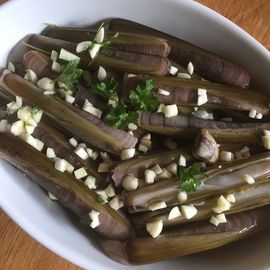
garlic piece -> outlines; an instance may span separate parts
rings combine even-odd
[[[176,206],[172,208],[168,216],[168,220],[171,220],[176,218],[180,216],[181,216],[181,211],[180,213],[179,207]]]
[[[75,171],[74,172],[75,178],[77,179],[81,179],[87,176],[87,174],[86,170],[82,167],[80,168]]]
[[[60,51],[59,59],[66,60],[64,61],[69,61],[80,60],[80,58],[76,55],[62,48]]]
[[[185,191],[180,191],[177,196],[178,201],[181,203],[187,200],[188,196],[187,192]]]
[[[92,210],[91,211],[89,214],[89,216],[92,221],[90,225],[91,228],[95,228],[100,225],[99,217],[100,213],[98,211]]]
[[[190,219],[194,217],[197,213],[197,209],[192,205],[181,205],[181,211],[184,216],[186,219]]]
[[[57,157],[56,156],[55,152],[53,148],[48,147],[46,151],[46,155],[49,159],[53,159]]]
[[[125,190],[129,191],[133,191],[137,189],[138,188],[138,184],[139,182],[138,178],[137,178],[132,175],[129,175],[125,177],[122,181],[122,185]]]
[[[146,184],[150,184],[154,183],[156,175],[156,174],[153,170],[147,169],[146,169],[144,173],[145,177],[145,182]]]
[[[155,238],[161,234],[163,227],[163,221],[161,220],[157,221],[156,221],[149,223],[146,224],[146,229],[153,238]]]
[[[88,176],[84,182],[85,185],[90,189],[95,189],[97,188],[96,183],[96,178],[92,176]]]
[[[105,80],[105,79],[107,75],[105,68],[104,68],[101,66],[100,65],[98,70],[97,77],[100,82],[101,81]]]
[[[131,158],[134,157],[136,149],[134,148],[128,148],[130,149],[126,149],[122,150],[120,157],[121,160],[126,160]]]
[[[162,209],[167,207],[166,203],[164,201],[160,201],[158,202],[154,202],[149,204],[147,207],[148,210],[155,211],[159,209]]]
[[[178,108],[176,104],[171,104],[173,105],[164,105],[163,110],[163,112],[166,118],[170,118],[178,115]]]

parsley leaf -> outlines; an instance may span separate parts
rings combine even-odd
[[[114,77],[112,77],[110,78],[98,83],[90,85],[90,89],[94,92],[108,99],[117,100],[117,94],[119,83]]]
[[[152,111],[157,109],[159,105],[159,102],[155,96],[153,96],[153,90],[154,86],[153,84],[153,80],[146,80],[145,84],[140,84],[136,86],[136,88],[130,91],[129,99],[130,99],[131,104],[135,110],[140,111]]]
[[[41,109],[37,107],[33,107],[31,112],[34,117],[40,110]]]
[[[122,100],[121,100],[116,108],[112,108],[105,118],[105,121],[112,126],[116,127],[117,128],[123,128],[129,123],[137,123],[138,115],[136,112],[131,111],[127,111],[127,107]]]
[[[83,70],[79,68],[78,69],[79,61],[80,60],[72,60],[74,61],[69,61],[66,67],[62,73],[56,78],[56,81],[61,83],[64,84],[64,88],[66,91],[69,90],[73,90],[75,86],[76,85],[77,85],[79,80],[83,74]]]
[[[207,178],[207,176],[204,172],[203,169],[198,166],[198,165],[195,164],[188,167],[179,166],[178,169],[178,176],[180,180],[180,186],[181,190],[188,192],[194,192],[201,186],[202,182],[203,179]]]

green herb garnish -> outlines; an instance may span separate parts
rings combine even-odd
[[[207,176],[202,168],[195,164],[192,165],[188,167],[179,166],[178,169],[178,176],[180,180],[180,186],[181,190],[188,192],[194,192],[201,186],[202,182],[203,179],[204,181],[207,177]]]
[[[83,74],[83,70],[79,68],[78,69],[79,61],[80,60],[72,60],[74,61],[69,61],[63,72],[56,79],[56,81],[62,83],[64,86],[64,90],[73,90],[76,85],[78,84],[79,80]]]
[[[145,84],[140,84],[134,89],[130,91],[129,99],[133,108],[138,111],[152,111],[157,109],[159,105],[159,101],[157,99],[153,94],[153,90],[154,86],[153,84],[153,80],[146,80]]]
[[[104,97],[105,98],[113,100],[117,100],[117,95],[119,83],[114,77],[112,77],[110,78],[98,83],[90,85],[90,89],[94,92]]]
[[[98,202],[103,205],[106,204],[106,200],[101,196],[98,196],[97,199]]]
[[[105,118],[105,121],[112,126],[116,127],[117,128],[123,128],[129,123],[137,123],[138,116],[137,112],[127,110],[127,107],[122,100],[121,100],[116,108],[112,108]]]
[[[31,112],[34,117],[40,110],[41,109],[37,107],[33,107]]]

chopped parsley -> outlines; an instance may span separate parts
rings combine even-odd
[[[90,85],[90,89],[94,92],[104,97],[105,98],[113,100],[117,100],[117,95],[119,83],[114,77],[112,77],[110,78],[98,83]]]
[[[126,127],[128,123],[137,123],[138,116],[137,112],[127,110],[127,107],[122,100],[121,100],[116,108],[112,108],[108,114],[106,115],[105,120],[108,124],[117,128],[122,128]]]
[[[74,61],[69,61],[63,72],[56,78],[56,81],[62,83],[64,86],[64,90],[73,90],[74,88],[78,83],[83,74],[83,70],[79,68],[78,69],[79,61],[80,60],[72,60]]]
[[[34,117],[40,110],[41,109],[37,107],[33,107],[31,112]]]
[[[201,186],[202,182],[202,180],[207,178],[207,176],[202,168],[195,164],[192,165],[188,167],[179,166],[178,169],[178,176],[180,180],[180,186],[181,190],[188,192],[194,192]]]
[[[137,111],[152,111],[158,109],[159,105],[159,101],[157,99],[153,94],[153,90],[154,86],[153,84],[153,80],[146,80],[145,83],[137,85],[135,89],[131,90],[130,93],[129,97],[132,107]]]

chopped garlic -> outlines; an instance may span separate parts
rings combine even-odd
[[[133,191],[137,189],[138,188],[138,184],[139,182],[138,178],[137,178],[132,175],[129,175],[125,177],[124,178],[122,181],[122,185],[125,190],[129,191]]]
[[[129,74],[131,73],[127,74],[127,78],[131,78],[136,77],[138,76],[135,74]]]
[[[99,66],[97,77],[99,81],[101,81],[105,80],[107,74],[105,69],[101,66]]]
[[[67,61],[81,60],[79,59],[81,58],[76,55],[62,48],[61,48],[60,52],[59,59]]]
[[[61,71],[61,66],[58,62],[54,61],[53,61],[52,66],[51,68],[53,69],[51,70],[57,73],[60,73]]]
[[[151,147],[152,142],[151,141],[151,140],[142,139],[141,142],[142,145],[148,148]]]
[[[122,150],[120,157],[121,160],[126,160],[131,158],[134,157],[136,149],[134,148],[129,148],[131,149],[126,149]]]
[[[15,66],[10,60],[8,63],[8,68],[11,72],[15,72]]]
[[[88,155],[88,156],[92,158],[93,152],[94,151],[90,148],[86,147],[85,149]],[[98,153],[97,151],[96,153]]]
[[[149,203],[151,204],[147,205],[147,209],[151,211],[154,211],[165,208],[167,207],[166,203],[163,201],[160,201],[158,202]]]
[[[179,167],[180,166],[186,167],[186,158],[182,155],[180,155],[178,163]]]
[[[51,53],[50,59],[53,61],[57,61],[58,57],[58,52],[54,50],[52,50]]]
[[[57,159],[55,162],[55,169],[61,172],[65,172],[66,168],[66,161],[63,159]]]
[[[98,53],[101,47],[101,44],[94,44],[89,50],[89,54],[92,59],[94,59]]]
[[[233,194],[229,194],[226,196],[226,200],[230,202],[231,203],[235,203],[236,200],[234,195]]]
[[[194,217],[197,213],[197,209],[192,205],[181,205],[181,212],[184,216],[186,219],[190,219]]]
[[[172,175],[165,167],[162,171],[162,173],[158,175],[158,178],[161,179],[167,179],[172,177]]]
[[[163,112],[166,118],[168,118],[173,117],[178,115],[178,108],[176,104],[171,104],[173,105],[164,105],[163,109],[162,113]]]
[[[14,136],[18,136],[24,133],[24,122],[21,120],[19,120],[15,122],[11,125],[11,132]]]
[[[171,66],[169,70],[169,73],[174,76],[177,74],[178,70],[178,68],[174,66]]]
[[[206,103],[207,103],[208,100],[207,95],[207,90],[205,89],[199,88],[198,91],[198,96],[197,105],[200,106]]]
[[[19,109],[17,113],[17,117],[25,123],[25,124],[36,127],[37,125],[36,121],[34,120],[32,112],[32,108],[28,106],[25,106],[20,109]]]
[[[219,223],[226,223],[227,221],[225,216],[223,212],[222,214],[220,214],[216,215],[216,218]]]
[[[149,223],[146,224],[146,229],[150,234],[153,238],[155,238],[161,234],[163,227],[163,221],[161,220],[157,221],[156,221]]]
[[[51,200],[56,201],[59,199],[52,194],[53,193],[48,192],[48,196]]]
[[[112,184],[109,184],[105,190],[104,190],[107,196],[110,197],[114,197],[115,195],[115,190]]]
[[[203,95],[207,95],[207,90],[202,88],[198,88],[198,90],[197,91],[199,96]]]
[[[132,136],[134,136],[134,135],[133,131],[129,130],[128,133],[129,134]]]
[[[75,101],[75,97],[74,97],[70,95],[66,95],[65,97],[65,101],[68,103],[73,104]]]
[[[136,129],[138,128],[136,124],[132,123],[129,123],[128,125],[128,129],[132,131],[138,130]]]
[[[156,175],[158,175],[162,173],[162,170],[159,164],[156,165],[150,169],[156,173]]]
[[[56,94],[55,93],[55,91],[53,90],[47,90],[43,92],[43,94],[48,96]]]
[[[73,137],[69,139],[70,146],[71,144],[73,147],[77,147],[78,143],[78,141]]]
[[[24,135],[23,135],[22,139],[27,143],[33,147],[36,148],[37,144],[36,140],[32,135],[26,134]]]
[[[249,112],[249,117],[251,118],[255,118],[257,113],[255,109],[251,109]]]
[[[145,153],[148,151],[148,147],[144,146],[146,145],[140,144],[138,148],[139,151]]]
[[[106,173],[110,171],[111,169],[111,164],[107,162],[102,162],[104,163],[100,163],[98,168],[98,172],[101,173]]]
[[[178,201],[181,203],[187,200],[188,196],[187,192],[185,191],[180,191],[177,196]]]
[[[66,162],[66,171],[70,174],[72,174],[75,168],[74,167],[74,166],[67,161]]]
[[[36,144],[35,148],[39,151],[43,151],[42,150],[44,146],[44,144],[41,140],[37,139],[36,140]]]
[[[176,163],[172,163],[170,164],[165,168],[174,175],[177,175],[177,164]]]
[[[232,152],[225,151],[221,151],[219,155],[219,159],[222,161],[230,162],[231,161],[234,159],[234,156]]]
[[[158,94],[166,96],[169,96],[170,94],[170,92],[160,88],[158,90]]]
[[[14,102],[9,103],[6,105],[7,109],[7,112],[8,114],[12,114],[16,112],[17,110],[21,108],[21,106],[17,104],[17,103],[13,101]]]
[[[151,140],[151,135],[152,134],[148,133],[142,137],[141,140]]]
[[[85,185],[90,189],[95,189],[97,188],[96,183],[96,178],[93,176],[88,176],[84,182]]]
[[[100,198],[103,203],[107,203],[108,201],[108,197],[104,190],[96,190],[96,194],[100,195],[99,196],[99,200]]]
[[[76,50],[77,53],[80,53],[89,49],[93,43],[92,41],[83,41],[81,43],[80,41],[77,45]]]
[[[110,158],[107,152],[101,152],[100,155],[103,161],[110,161]]]
[[[214,216],[212,216],[210,220],[210,223],[216,226],[220,225],[219,224],[219,223],[216,217]]]
[[[193,62],[189,62],[187,66],[187,72],[191,75],[192,75],[194,71],[194,67],[192,63]]]
[[[86,172],[85,168],[82,167],[80,168],[75,171],[74,172],[75,178],[77,179],[81,179],[87,176],[87,172]]]
[[[51,159],[54,159],[56,156],[55,152],[53,148],[48,147],[46,151],[46,156]]]
[[[96,152],[93,152],[91,156],[90,156],[92,160],[96,160],[98,157],[99,156],[99,152],[98,151],[94,151]]]
[[[172,208],[168,216],[168,220],[171,220],[176,218],[180,216],[181,216],[181,211],[180,213],[179,207],[176,206]]]
[[[264,135],[269,136],[270,136],[270,130],[263,130],[264,134]]]
[[[82,147],[78,146],[74,151],[74,153],[80,157],[81,159],[85,160],[89,157],[87,153]]]
[[[39,109],[35,114],[32,114],[32,116],[34,120],[37,124],[41,121],[43,114],[43,110]]]
[[[105,33],[104,27],[101,27],[95,37],[94,40],[95,41],[98,43],[102,43],[104,41],[104,37]]]
[[[263,117],[262,113],[257,113],[255,117],[257,119],[262,119]]]
[[[99,217],[100,213],[98,211],[92,210],[91,211],[89,214],[89,216],[92,222],[91,222],[90,226],[91,228],[95,228],[100,225]]]
[[[154,183],[156,175],[156,174],[153,170],[147,169],[146,169],[144,173],[145,177],[145,182],[146,184],[150,184]]]
[[[254,184],[255,183],[255,179],[251,176],[247,174],[245,174],[244,177],[244,181],[245,181],[249,184]]]
[[[269,135],[266,135],[262,136],[262,141],[263,145],[266,149],[270,150],[270,136]]]
[[[113,209],[117,211],[118,209],[124,206],[123,202],[117,197],[119,196],[115,196],[109,203],[109,206]]]
[[[231,205],[229,201],[222,195],[217,199],[217,206],[212,210],[216,213],[221,213],[230,209],[231,207]]]
[[[2,119],[0,122],[0,132],[6,132],[7,131],[7,127],[8,123],[6,119]]]
[[[50,92],[54,91],[55,85],[55,81],[49,78],[45,77],[41,78],[40,81],[39,79],[37,83],[38,87],[39,87],[43,90],[46,91],[50,91]]]
[[[25,79],[34,84],[38,81],[38,78],[36,74],[33,70],[29,69],[26,69],[26,74],[24,75],[24,79]]]
[[[191,78],[190,74],[186,73],[180,73],[180,71],[177,75],[177,77],[185,79],[191,79]]]
[[[162,113],[165,105],[164,104],[160,104],[157,110],[157,113]]]
[[[86,98],[82,109],[87,112],[99,118],[101,118],[102,114],[102,111],[100,109],[93,107],[93,106]]]

